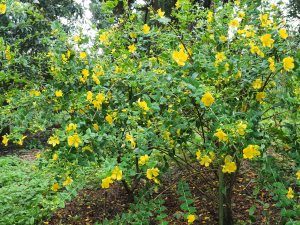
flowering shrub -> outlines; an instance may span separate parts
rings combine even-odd
[[[52,130],[48,143],[52,150],[51,157],[55,158],[58,164],[70,161],[82,165],[95,160],[104,164],[106,169],[101,178],[101,188],[108,188],[115,182],[121,182],[129,194],[133,195],[142,180],[147,180],[148,185],[160,185],[162,176],[172,161],[189,168],[193,169],[193,165],[206,167],[218,172],[219,182],[219,224],[232,224],[231,201],[232,189],[242,164],[254,164],[257,173],[269,166],[268,160],[272,158],[285,157],[297,163],[299,144],[299,126],[297,126],[300,90],[299,81],[299,54],[293,36],[280,15],[280,10],[274,5],[264,4],[258,7],[257,3],[239,1],[222,5],[216,3],[213,9],[206,11],[187,0],[178,0],[169,19],[160,8],[156,11],[150,8],[150,18],[144,18],[144,14],[130,10],[111,27],[100,31],[94,41],[83,35],[70,38],[57,26],[56,31],[60,39],[51,44],[52,50],[47,54],[48,70],[53,79],[46,84],[35,88],[21,96],[27,101],[27,110],[32,107],[59,127]],[[293,179],[283,182],[292,187],[284,189],[282,197],[289,199],[285,207],[296,207],[296,195],[295,188],[297,180],[294,175]],[[3,135],[2,144],[7,145],[11,141],[21,143],[26,135],[17,133]],[[18,96],[8,99],[8,109],[19,105]],[[188,223],[192,223],[198,218],[188,208],[186,218]],[[64,182],[72,182],[70,177],[65,181],[60,181],[51,187],[57,191]],[[86,50],[81,46],[91,40],[94,46]],[[295,175],[299,166],[294,164],[292,170]],[[296,214],[291,214],[290,219],[296,218]]]

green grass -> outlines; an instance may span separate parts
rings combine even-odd
[[[77,173],[76,178],[72,184],[66,188],[61,189],[58,193],[51,190],[52,185],[57,172],[52,165],[38,166],[38,162],[28,162],[15,157],[0,157],[0,225],[6,225],[11,224],[18,225],[37,224],[45,218],[50,216],[52,212],[59,208],[64,207],[64,203],[70,200],[76,195],[77,191],[85,186],[88,170],[82,169]]]

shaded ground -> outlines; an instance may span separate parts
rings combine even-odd
[[[14,146],[9,147],[0,149],[0,157],[3,156],[9,156],[13,155],[17,156],[22,159],[28,161],[32,161],[36,159],[36,155],[41,151],[40,149],[36,149],[26,150],[23,148],[18,147]]]
[[[72,201],[66,204],[65,208],[58,211],[54,214],[50,220],[45,222],[45,224],[58,225],[58,224],[69,225],[88,225],[97,222],[101,222],[104,218],[111,219],[118,214],[126,212],[129,206],[128,197],[123,189],[120,185],[116,184],[109,189],[95,189],[97,190],[88,189],[82,190],[78,196]],[[176,191],[176,184],[179,177],[185,177],[186,181],[190,184],[190,188],[194,198],[197,211],[198,220],[193,224],[207,224],[212,225],[217,224],[218,217],[217,214],[217,196],[218,191],[216,187],[217,183],[214,183],[215,178],[215,174],[201,169],[205,177],[198,174],[192,174],[182,171],[175,171],[163,182],[162,188],[155,197],[160,197],[164,199],[168,215],[167,220],[172,224],[186,224],[181,215],[180,203]],[[249,172],[238,177],[238,181],[234,189],[233,204],[233,213],[237,224],[255,224],[253,225],[270,224],[275,225],[280,223],[279,213],[273,205],[271,199],[265,191],[261,191],[258,195],[258,199],[255,199],[252,194],[255,187],[254,179],[256,174]],[[250,222],[249,209],[254,204],[256,208],[252,222]]]
[[[93,224],[97,221],[101,221],[105,219],[112,219],[116,215],[121,213],[127,210],[129,206],[128,201],[128,197],[124,189],[119,185],[113,185],[108,189],[100,189],[93,190],[89,189],[85,189],[79,192],[78,196],[73,200],[71,202],[67,203],[65,208],[57,211],[53,216],[49,222],[45,222],[45,224],[57,225],[76,224],[85,224],[83,225]]]

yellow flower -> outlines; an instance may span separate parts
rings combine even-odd
[[[110,184],[114,183],[113,182],[112,178],[111,177],[107,177],[107,178],[102,179],[102,185],[101,183],[102,188],[109,188]]]
[[[81,37],[79,35],[75,35],[73,38],[74,42],[79,43],[77,42],[81,41]]]
[[[243,73],[239,70],[235,76],[236,80],[237,79],[241,78],[242,74]]]
[[[245,17],[245,12],[243,11],[239,11],[238,13],[238,17],[242,19]]]
[[[5,51],[5,57],[9,62],[12,58],[12,56],[10,50],[10,46],[8,46]]]
[[[219,63],[227,59],[226,58],[226,57],[224,52],[217,52],[216,56],[215,54],[216,63]]]
[[[212,164],[212,160],[209,156],[205,155],[202,157],[201,156],[200,163],[200,164],[206,166],[204,167],[208,167],[210,164],[211,162]]]
[[[275,61],[273,57],[269,57],[268,59],[269,65],[269,69],[273,72],[277,71],[276,70],[275,63]]]
[[[8,142],[9,140],[7,135],[3,135],[5,136],[2,136],[2,143],[5,145],[3,146],[8,146]]]
[[[68,59],[65,54],[62,54],[61,57],[62,60],[65,64],[68,60]]]
[[[79,82],[85,83],[86,82],[86,78],[82,77],[81,76],[79,80],[81,81]]]
[[[113,123],[113,117],[112,116],[108,114],[105,118],[105,119],[111,126]]]
[[[84,68],[81,72],[85,79],[86,78],[89,76],[89,70],[85,69]]]
[[[261,88],[263,83],[261,79],[255,79],[257,80],[253,81],[252,86],[254,89],[260,89]]]
[[[257,145],[249,145],[244,149],[243,150],[243,158],[246,159],[252,159],[258,156],[260,156],[259,146]]]
[[[179,66],[184,66],[186,61],[187,61],[189,57],[187,53],[185,53],[184,48],[182,48],[178,51],[173,51],[172,56],[172,57]]]
[[[215,136],[220,140],[218,141],[222,141],[227,142],[228,141],[228,137],[226,133],[222,131],[223,130],[219,128],[218,130],[217,128],[217,132],[213,135]]]
[[[131,147],[134,148],[136,147],[136,143],[132,135],[128,134],[126,134],[125,140],[130,142],[131,143]]]
[[[103,93],[99,93],[96,97],[96,98],[93,102],[94,107],[98,110],[99,110],[102,105],[102,104],[105,100],[105,95]]]
[[[68,145],[70,146],[74,146],[76,148],[80,147],[79,146],[82,142],[78,134],[74,134],[74,135],[68,137]]]
[[[258,92],[256,95],[256,100],[260,102],[261,103],[262,103],[264,98],[266,98],[266,93],[264,92]]]
[[[297,180],[300,180],[300,171],[299,169],[296,173]]]
[[[290,187],[289,186],[288,191],[286,195],[287,198],[290,199],[294,198],[294,192],[292,188]]]
[[[87,55],[86,52],[80,52],[79,56],[81,60],[82,59],[86,59]]]
[[[98,85],[100,84],[100,81],[98,77],[94,74],[92,76],[93,81]]]
[[[232,157],[230,156],[226,156],[225,159],[225,163],[222,167],[222,172],[225,173],[232,173],[236,171],[237,169],[236,163],[232,161]]]
[[[288,36],[288,34],[285,28],[282,28],[279,30],[279,34],[282,39],[286,39]]]
[[[145,165],[149,160],[149,156],[147,155],[143,155],[145,156],[141,156],[139,159],[138,164],[141,166]]]
[[[192,224],[196,219],[196,216],[192,214],[189,214],[187,217],[188,224]]]
[[[260,17],[261,25],[262,27],[266,27],[270,25],[271,23],[272,25],[272,21],[270,20],[269,19],[269,15],[267,14],[261,14]]]
[[[161,8],[157,10],[157,13],[160,18],[163,18],[165,14],[165,12],[161,10]]]
[[[216,157],[214,152],[212,150],[211,152],[210,150],[209,155],[212,161],[213,160],[216,158]]]
[[[215,100],[211,93],[209,92],[207,92],[202,96],[201,101],[206,107],[210,107],[215,101]]]
[[[53,184],[51,189],[56,192],[57,192],[60,187],[58,183],[55,183]]]
[[[77,129],[77,125],[72,123],[71,123],[67,125],[66,130],[68,132],[72,131]]]
[[[90,91],[87,92],[87,98],[86,96],[87,101],[92,102],[93,98],[93,93]]]
[[[58,97],[62,97],[63,96],[63,92],[61,90],[57,90],[56,92],[55,90],[55,96]]]
[[[48,142],[48,144],[52,145],[54,147],[57,145],[59,145],[60,141],[58,136],[54,135],[54,136],[49,137]]]
[[[72,178],[68,176],[64,182],[63,181],[63,186],[67,186],[71,184],[73,182]]]
[[[6,12],[6,8],[7,8],[5,3],[0,3],[0,15],[3,14],[7,13]]]
[[[93,152],[93,148],[92,150],[91,146],[84,146],[82,149],[83,152],[87,151],[92,152]]]
[[[134,53],[136,50],[136,46],[133,44],[132,44],[128,46],[128,49],[130,53]]]
[[[237,130],[238,134],[242,136],[245,135],[245,131],[247,127],[247,124],[242,122],[239,122],[237,125]]]
[[[222,34],[219,38],[220,41],[222,42],[226,42],[227,41],[227,37],[223,35]]]
[[[112,173],[111,178],[115,180],[119,180],[118,181],[122,180],[122,170],[119,170],[121,169],[117,166],[113,169]]]
[[[99,41],[103,44],[107,44],[109,40],[109,37],[107,32],[102,33],[99,37]]]
[[[95,123],[94,125],[93,123],[93,129],[94,127],[95,131],[99,131],[99,125]]]
[[[27,136],[22,135],[22,136],[17,143],[19,145],[23,145],[23,142],[24,140]]]
[[[137,38],[137,34],[133,32],[132,32],[128,35],[133,39]]]
[[[122,73],[123,69],[121,67],[117,66],[115,68],[115,73]]]
[[[252,42],[250,42],[249,46],[250,44],[250,51],[252,54],[256,54],[260,56],[260,57],[264,57],[264,53],[260,50],[258,46],[257,46]]]
[[[152,180],[156,183],[160,183],[159,182],[157,178],[159,175],[159,169],[157,168],[150,168],[152,169],[147,169],[146,173],[146,177],[150,180]]]
[[[146,111],[149,111],[150,110],[146,102],[144,101],[140,101],[140,99],[138,99],[137,104],[138,102],[138,106],[142,109]]]
[[[36,90],[32,90],[29,92],[30,96],[36,96],[37,97],[41,95],[41,92]]]
[[[58,158],[58,154],[54,153],[56,154],[53,154],[52,159],[55,161],[57,161],[59,157]]]
[[[36,159],[40,159],[41,157],[41,153],[38,153],[35,155]]]
[[[283,66],[286,71],[291,71],[294,67],[294,61],[293,57],[287,57],[283,59]]]
[[[196,159],[199,160],[201,159],[201,151],[199,149],[196,153]]]
[[[239,25],[239,20],[236,18],[234,19],[229,22],[229,26],[232,27],[237,28]]]
[[[142,29],[144,34],[149,34],[150,32],[150,26],[149,28],[148,24],[144,24]]]
[[[210,23],[213,21],[213,12],[211,11],[209,11],[207,15],[207,22]]]
[[[261,35],[260,39],[264,47],[267,47],[272,48],[273,46],[274,41],[271,37],[271,34],[266,34],[262,36]]]

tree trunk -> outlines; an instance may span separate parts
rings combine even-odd
[[[233,218],[231,205],[232,189],[234,183],[232,179],[236,179],[234,174],[226,175],[222,172],[222,168],[220,166],[219,171],[219,225],[233,225]]]

